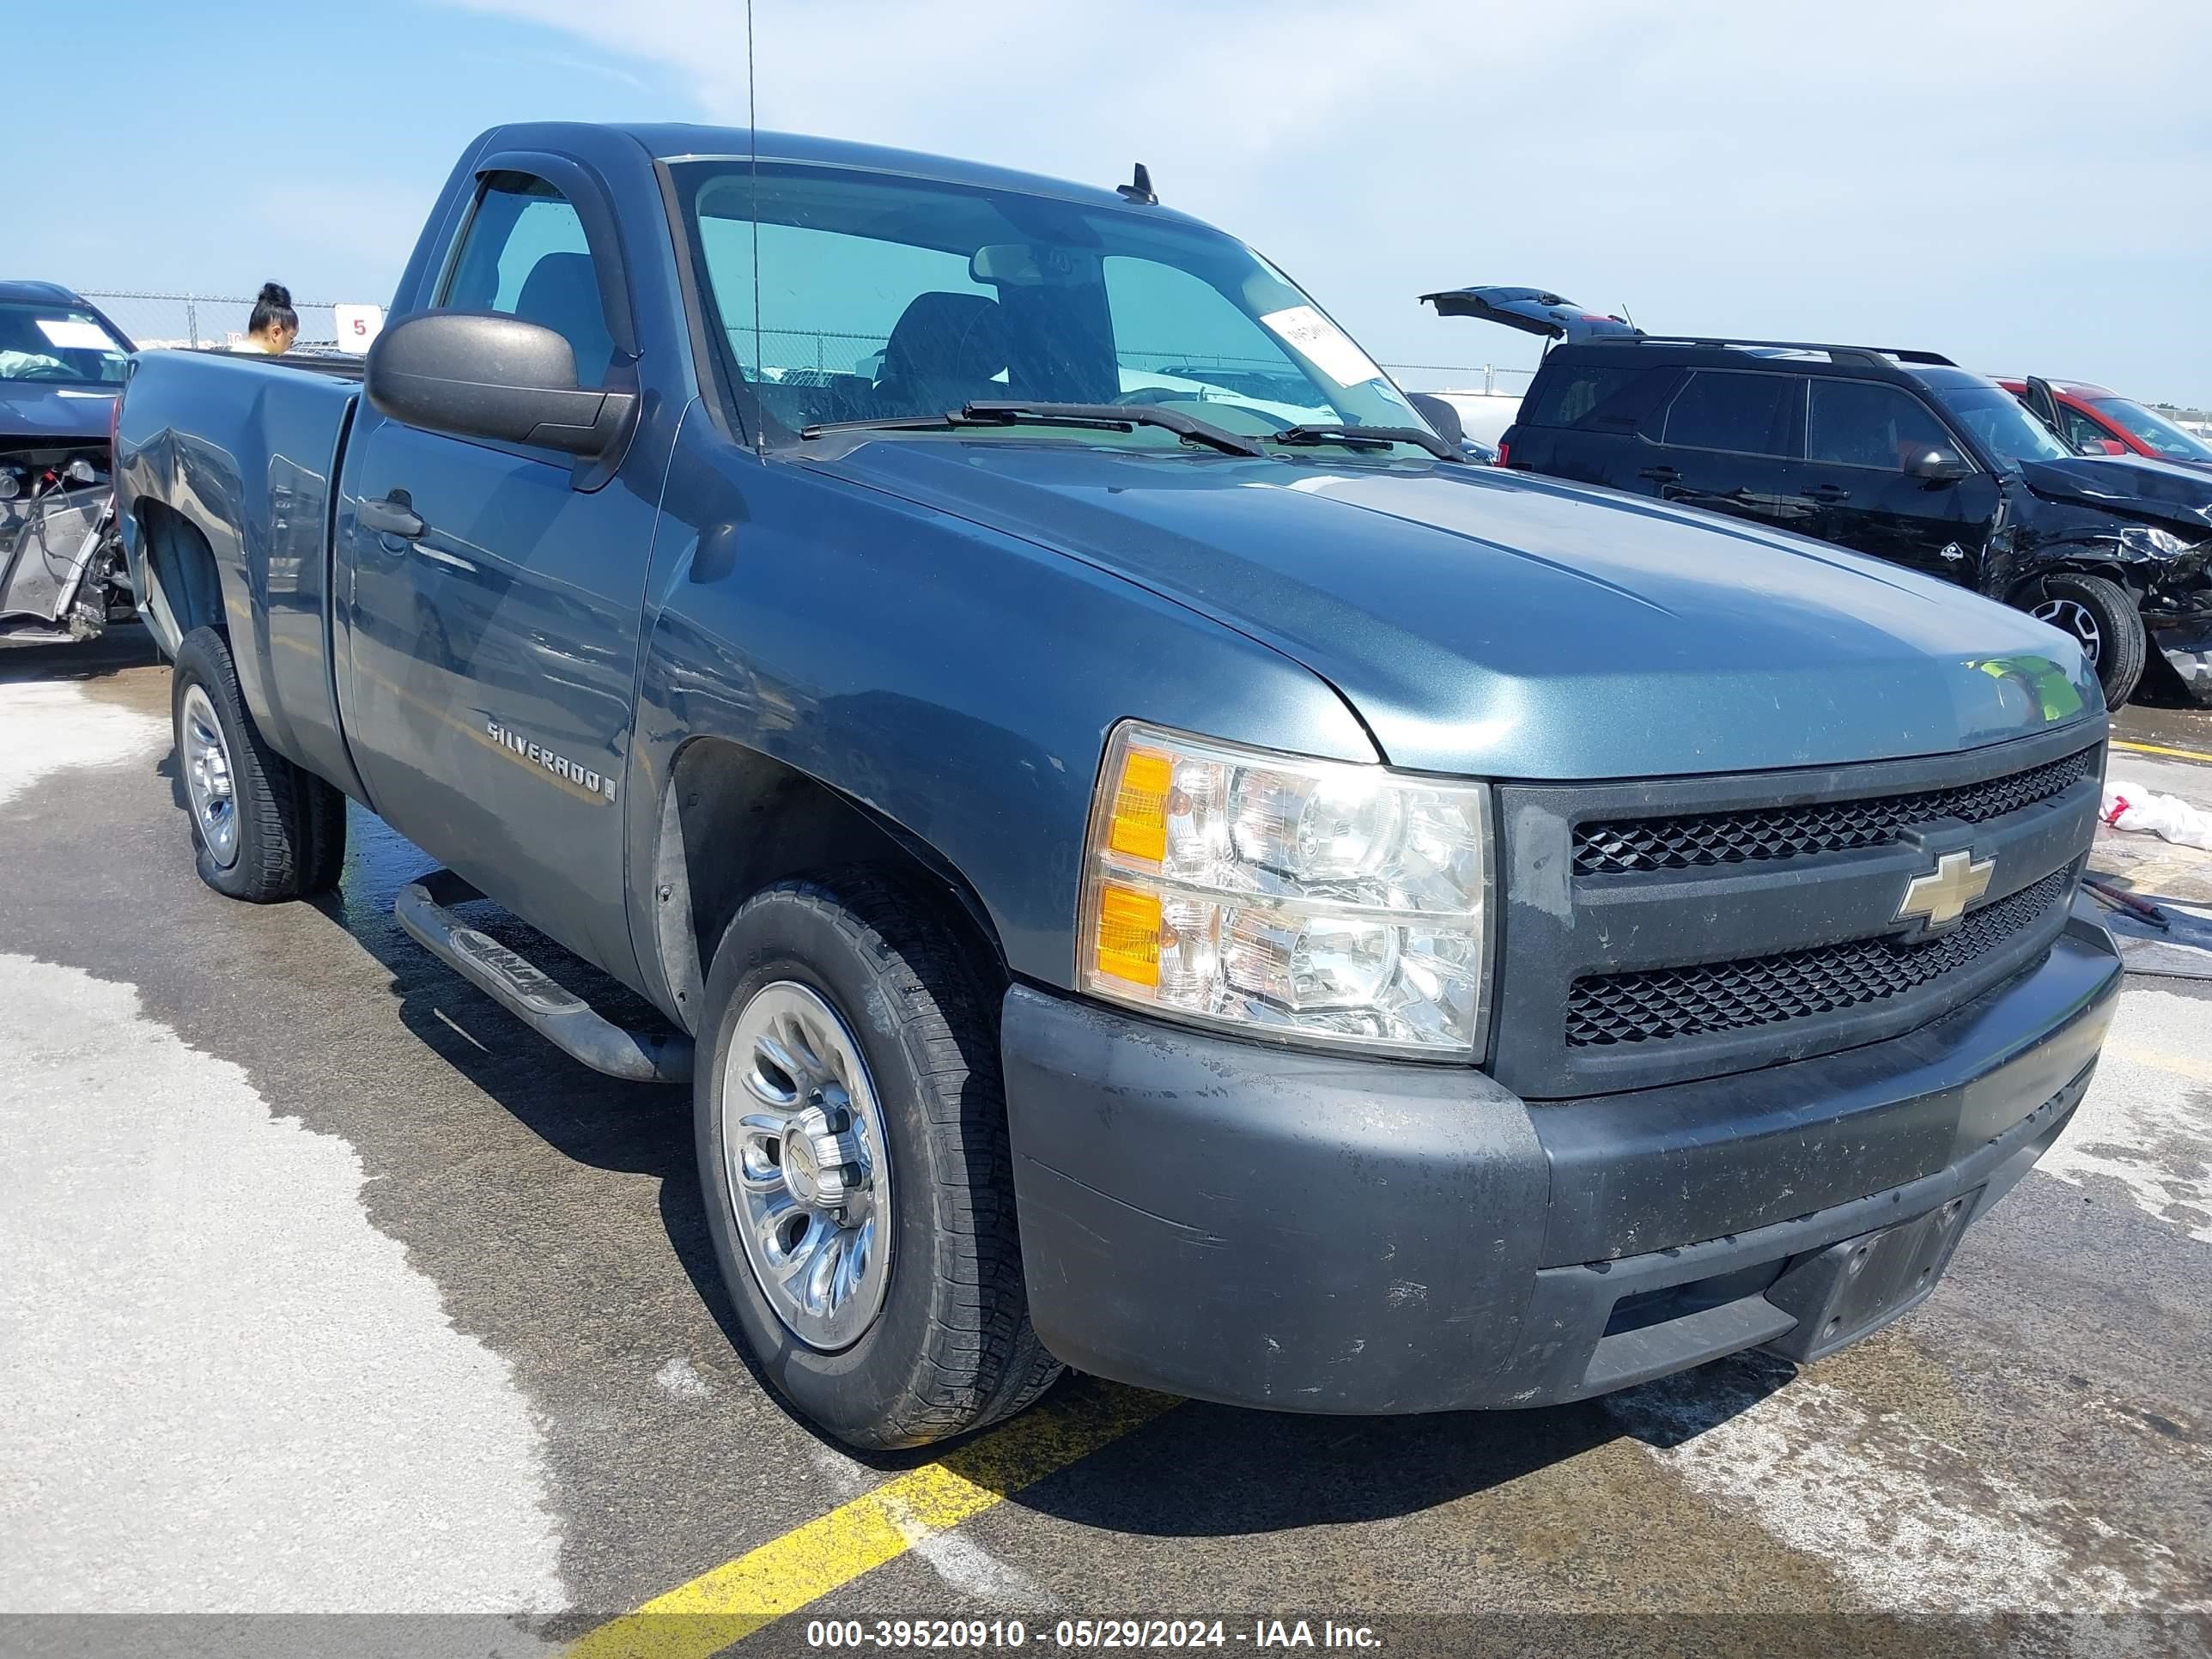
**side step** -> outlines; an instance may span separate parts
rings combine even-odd
[[[404,930],[417,942],[564,1052],[593,1070],[629,1081],[683,1083],[690,1078],[693,1046],[690,1037],[677,1032],[637,1033],[617,1025],[526,958],[452,915],[448,908],[483,898],[479,892],[453,872],[440,870],[403,887],[395,902],[395,916]]]

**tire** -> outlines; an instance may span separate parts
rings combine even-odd
[[[777,884],[744,903],[723,934],[708,979],[694,1087],[697,1149],[708,1226],[744,1340],[768,1381],[799,1415],[848,1446],[878,1450],[921,1446],[972,1431],[1019,1411],[1042,1393],[1061,1370],[1031,1331],[1021,1267],[999,1055],[997,991],[974,967],[975,951],[921,893],[869,872]],[[820,1232],[815,1267],[841,1243],[834,1270],[800,1272],[808,1286],[823,1281],[823,1312],[799,1306],[787,1286],[772,1300],[760,1218],[817,1186],[830,1158],[809,1152],[799,1129],[761,1134],[744,1126],[779,1119],[757,1087],[804,1112],[809,1085],[833,1070],[848,1080],[847,1106],[825,1120],[844,1136],[833,1177],[846,1197],[842,1211],[815,1209],[803,1223],[785,1213],[776,1248],[795,1261]],[[763,1059],[762,1031],[781,1042],[797,1030],[819,1049],[845,1044],[842,1065],[781,1070]],[[886,1222],[881,1236],[863,1241],[861,1215]],[[830,1300],[854,1267],[844,1303]]]
[[[173,729],[198,874],[215,890],[250,902],[273,902],[326,891],[337,885],[343,865],[347,807],[343,793],[277,754],[265,744],[246,709],[228,643],[217,630],[203,626],[184,637],[174,659],[172,690]]]
[[[2046,576],[2040,582],[2040,597],[2029,605],[2030,613],[2073,635],[2089,655],[2105,692],[2107,710],[2118,709],[2134,694],[2148,664],[2148,641],[2137,605],[2122,586],[2106,577],[2064,571]]]

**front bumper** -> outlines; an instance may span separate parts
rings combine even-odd
[[[1225,1403],[1311,1412],[1384,1413],[1540,1405],[1588,1397],[1759,1345],[1798,1359],[1818,1358],[1893,1319],[1932,1290],[1965,1224],[1990,1207],[2055,1140],[2084,1092],[2119,990],[2119,960],[2101,924],[2081,909],[2040,963],[1924,1028],[1884,1042],[1710,1082],[1531,1106],[1474,1070],[1311,1054],[1183,1030],[1019,986],[1004,1005],[1003,1045],[1025,1274],[1035,1328],[1057,1358],[1095,1375]]]
[[[2193,700],[2201,704],[2212,705],[2212,617],[2199,617],[2168,622],[2146,613],[2145,621],[2152,647],[2166,659]]]

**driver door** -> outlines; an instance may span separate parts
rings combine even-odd
[[[338,526],[351,570],[348,729],[361,775],[379,814],[476,886],[598,964],[620,974],[632,956],[623,892],[622,798],[631,732],[643,586],[667,444],[660,428],[643,424],[613,471],[549,450],[423,431],[380,415],[363,402],[350,446]],[[438,300],[440,307],[502,313],[556,330],[571,343],[581,386],[606,386],[635,369],[612,343],[597,265],[615,252],[592,244],[573,203],[549,179],[499,172],[485,178]]]
[[[2002,493],[1996,480],[1984,471],[1947,481],[1926,481],[1907,471],[1916,459],[1934,450],[1964,458],[1966,453],[1930,407],[1905,389],[1887,382],[1817,375],[1811,378],[1806,418],[1805,465],[1808,494],[1822,508],[1817,534],[1826,540],[1971,587],[1978,586],[1985,546],[1993,529]]]

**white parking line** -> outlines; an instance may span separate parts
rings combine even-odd
[[[363,1212],[362,1164],[348,1144],[272,1111],[237,1066],[198,1052],[143,1012],[134,988],[18,956],[0,955],[0,1145],[32,1152],[0,1165],[0,1606],[12,1612],[553,1612],[566,1606],[540,1431],[505,1361],[451,1324],[435,1288]]]
[[[1800,1375],[1771,1394],[1762,1388],[1787,1372],[1778,1363],[1752,1358],[1643,1386],[1607,1400],[1608,1412],[1688,1487],[1728,1511],[1746,1516],[1784,1546],[1823,1562],[1876,1609],[1929,1613],[2110,1613],[2205,1608],[2204,1587],[2192,1566],[2164,1545],[2119,1530],[2064,1498],[2039,1496],[1991,1469],[1972,1454],[1934,1437],[1897,1413],[1868,1411],[1836,1388]]]
[[[158,752],[170,741],[167,723],[149,714],[92,698],[75,682],[0,683],[0,805],[21,795],[52,773],[70,767],[108,764]]]

